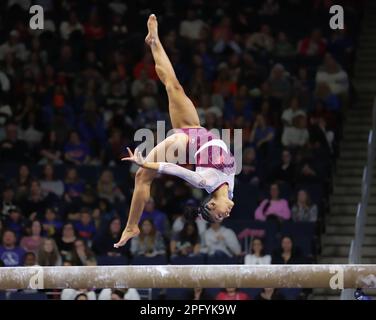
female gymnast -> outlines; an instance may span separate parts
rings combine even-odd
[[[180,177],[195,187],[205,189],[209,194],[191,217],[191,218],[199,216],[210,222],[220,221],[229,216],[234,204],[232,200],[234,184],[235,166],[234,157],[227,148],[226,144],[214,134],[201,127],[198,115],[192,102],[186,95],[176,76],[170,61],[158,37],[158,27],[156,15],[152,14],[147,21],[148,34],[144,41],[150,46],[155,63],[156,73],[166,88],[169,104],[169,112],[174,132],[150,151],[145,160],[137,149],[133,154],[128,147],[129,156],[121,160],[135,162],[139,167],[135,177],[135,185],[127,224],[119,242],[113,245],[117,248],[125,245],[128,240],[138,235],[140,231],[138,225],[141,216],[146,202],[149,198],[151,184],[157,173],[167,174]],[[195,171],[189,170],[173,163],[168,162],[166,152],[171,147],[184,149],[188,161],[196,166]],[[162,153],[164,162],[159,162]]]

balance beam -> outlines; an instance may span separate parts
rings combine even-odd
[[[23,289],[30,288],[35,289],[74,288],[78,289],[89,288],[193,288],[197,287],[208,288],[224,288],[228,287],[247,288],[330,288],[334,289],[353,288],[376,288],[376,265],[187,265],[139,266],[75,266],[53,267],[6,267],[0,268],[0,289]]]

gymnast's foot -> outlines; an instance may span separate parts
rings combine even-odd
[[[145,42],[150,46],[154,45],[158,39],[158,24],[156,16],[153,14],[152,13],[149,17],[147,24],[148,30],[148,34],[145,39]]]
[[[121,238],[118,243],[114,244],[114,247],[117,248],[124,246],[130,239],[136,236],[140,233],[138,226],[127,226],[123,232]]]

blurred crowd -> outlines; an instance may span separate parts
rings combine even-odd
[[[333,172],[341,138],[345,108],[351,108],[356,97],[351,80],[363,1],[336,1],[344,6],[347,18],[345,30],[329,30],[329,0],[254,0],[123,1],[119,0],[9,0],[1,2],[0,40],[0,259],[5,266],[38,265],[44,266],[114,264],[185,263],[183,258],[191,258],[203,263],[227,262],[253,264],[288,263],[314,263],[319,250],[318,241],[328,207]],[[208,128],[242,128],[243,147],[242,170],[236,177],[235,206],[231,221],[208,225],[202,220],[186,221],[183,214],[186,206],[195,205],[204,195],[201,190],[192,190],[185,182],[170,176],[157,177],[142,217],[141,234],[121,249],[112,248],[122,232],[131,198],[136,167],[120,162],[128,147],[135,148],[134,133],[139,127],[155,130],[157,121],[166,121],[166,130],[170,125],[165,90],[157,77],[150,51],[144,43],[147,17],[152,13],[158,16],[161,40],[171,60],[178,78],[197,108],[202,125]],[[65,291],[61,299],[138,298],[137,292],[105,289],[93,296],[83,291]],[[282,298],[282,292],[266,289],[253,295],[229,288],[212,296],[219,299]],[[29,6],[39,3],[44,9],[44,30],[29,29]],[[314,229],[306,251],[296,226],[309,224]],[[206,292],[197,288],[188,294],[193,298],[199,298]]]

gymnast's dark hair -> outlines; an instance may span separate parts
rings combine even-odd
[[[210,213],[210,210],[207,205],[210,200],[212,199],[212,195],[208,195],[198,206],[190,201],[188,201],[184,209],[184,214],[185,218],[189,221],[193,221],[199,216],[200,216],[205,220],[211,223],[214,223],[215,221],[212,217]]]

